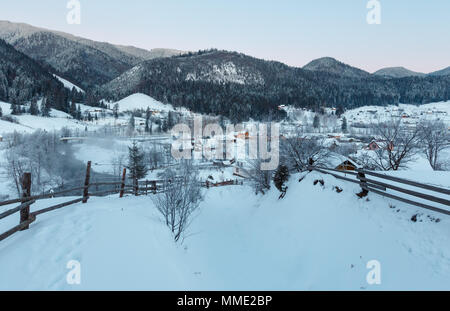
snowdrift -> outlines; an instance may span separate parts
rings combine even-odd
[[[169,232],[163,224],[149,197],[128,197],[120,200],[116,196],[90,199],[87,205],[79,204],[41,216],[28,231],[21,232],[0,243],[0,290],[7,290],[234,290],[450,290],[450,219],[372,194],[361,200],[354,195],[361,190],[358,186],[313,172],[307,175],[299,183],[300,176],[292,176],[286,198],[278,200],[279,193],[274,189],[264,196],[256,196],[249,186],[235,186],[211,189],[205,193],[205,199],[183,242],[175,245]],[[81,285],[70,285],[66,283],[67,264],[71,259],[81,262]],[[367,262],[377,260],[381,266],[381,285],[369,285],[365,279],[368,273]],[[50,205],[49,201],[40,201],[32,208],[37,209]],[[323,179],[324,186],[313,184],[316,179]],[[343,189],[341,193],[335,192],[335,185]],[[417,222],[411,221],[412,216],[417,214]],[[6,219],[15,225],[17,219]]]

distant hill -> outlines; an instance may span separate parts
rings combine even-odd
[[[446,68],[441,70],[430,73],[429,75],[434,76],[443,76],[450,75],[450,66]]]
[[[407,69],[403,67],[391,67],[387,68],[384,68],[379,70],[372,74],[387,77],[397,78],[410,77],[415,76],[422,77],[426,75],[427,74],[412,71]]]
[[[371,74],[365,71],[348,65],[338,61],[336,59],[329,57],[326,57],[318,59],[312,61],[303,67],[303,69],[313,71],[318,71],[325,72],[347,77],[356,78],[367,78]]]

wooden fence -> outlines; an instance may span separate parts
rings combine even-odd
[[[52,211],[81,202],[86,204],[89,198],[95,196],[105,196],[117,193],[121,199],[125,194],[142,195],[156,194],[164,191],[164,180],[134,180],[132,185],[126,183],[126,177],[127,171],[125,167],[122,174],[121,181],[113,182],[109,181],[91,182],[91,160],[87,164],[84,186],[67,189],[61,191],[32,196],[31,193],[31,173],[25,173],[22,177],[22,197],[20,198],[0,202],[0,207],[13,204],[20,203],[20,205],[4,212],[0,213],[0,220],[16,213],[20,213],[20,221],[18,225],[5,232],[0,235],[0,242],[18,231],[28,230],[29,225],[35,221],[37,216]],[[30,206],[39,200],[67,195],[77,191],[81,191],[81,197],[36,211],[30,213]],[[202,182],[201,186],[206,188],[233,185],[241,185],[242,183],[235,180],[232,180],[219,183]],[[93,192],[90,189],[101,187],[99,186],[109,186],[114,189]]]
[[[357,194],[360,198],[367,196],[370,191],[379,195],[436,212],[441,213],[446,215],[450,215],[450,190],[436,186],[417,182],[402,178],[387,175],[362,169],[357,169],[354,171],[345,171],[323,167],[315,166],[308,166],[309,170],[331,175],[338,179],[358,184],[361,186],[362,191]],[[448,207],[449,210],[432,205],[438,203]],[[406,194],[412,198],[406,198],[399,194]],[[423,190],[426,190],[431,194],[423,193]],[[405,189],[405,185],[413,189]],[[445,196],[436,196],[438,193]],[[417,198],[423,200],[418,202]]]

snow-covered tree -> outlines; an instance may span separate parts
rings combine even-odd
[[[116,103],[113,108],[113,115],[115,119],[118,119],[119,115],[119,104]]]
[[[343,117],[342,124],[341,128],[343,133],[347,133],[348,128],[347,121],[346,117]]]
[[[34,97],[31,101],[30,106],[30,110],[29,110],[31,115],[35,115],[35,116],[39,114],[39,108],[37,104],[37,101]]]
[[[152,125],[151,116],[151,112],[149,108],[148,107],[146,113],[145,128],[145,132],[151,134],[152,132]]]
[[[266,191],[270,190],[271,186],[271,183],[273,172],[272,170],[266,170],[262,169],[262,165],[263,161],[260,159],[256,159],[247,161],[248,167],[245,171],[248,178],[252,183],[256,194],[261,193],[264,195]]]
[[[127,126],[127,134],[131,136],[131,134],[132,136],[135,130],[135,120],[134,113],[132,113]]]
[[[420,134],[420,148],[426,157],[430,164],[433,169],[437,170],[441,169],[442,163],[440,157],[442,151],[450,147],[449,137],[447,128],[442,121],[426,121],[419,124]]]
[[[128,154],[128,163],[127,167],[129,171],[129,176],[133,181],[138,180],[146,176],[148,171],[147,167],[145,163],[145,155],[141,149],[138,145],[134,140],[132,146],[128,147],[129,151]]]
[[[277,189],[282,193],[286,192],[287,188],[285,184],[289,179],[290,175],[288,167],[284,165],[279,165],[279,166],[274,175],[274,184]]]
[[[166,169],[162,174],[164,191],[153,198],[154,203],[159,212],[163,215],[165,223],[173,233],[175,241],[178,241],[185,233],[192,219],[193,214],[198,208],[200,203],[203,198],[197,169],[188,161],[182,161],[176,169]]]
[[[393,119],[386,122],[380,122],[375,125],[375,131],[380,139],[377,143],[380,148],[374,151],[376,155],[370,159],[378,169],[385,170],[398,170],[398,169],[406,166],[409,162],[413,160],[418,151],[419,133],[419,127],[408,127],[402,123],[401,119]]]
[[[316,129],[320,127],[320,119],[318,115],[317,114],[314,116],[313,123],[313,127]]]
[[[308,165],[311,165],[310,159],[313,165],[322,165],[330,153],[330,152],[325,143],[325,139],[316,137],[309,137],[305,135],[299,129],[296,134],[280,141],[280,150],[281,160],[284,165],[302,172],[307,169]]]
[[[50,109],[50,104],[47,98],[43,98],[43,99],[41,103],[41,115],[45,117],[49,117],[50,116],[50,112],[51,108]]]

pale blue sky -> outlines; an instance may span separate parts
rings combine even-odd
[[[129,1],[109,0],[81,0],[81,25],[70,25],[66,23],[67,0],[0,0],[0,20],[9,20],[62,31],[97,40],[136,46],[149,49],[158,47],[175,48],[183,50],[198,50],[212,47],[242,52],[256,57],[280,61],[295,66],[302,66],[315,58],[330,56],[350,64],[372,72],[382,67],[393,66],[404,66],[412,70],[428,72],[450,66],[450,0],[381,0],[382,25],[367,25],[367,0],[207,0],[133,0]]]

